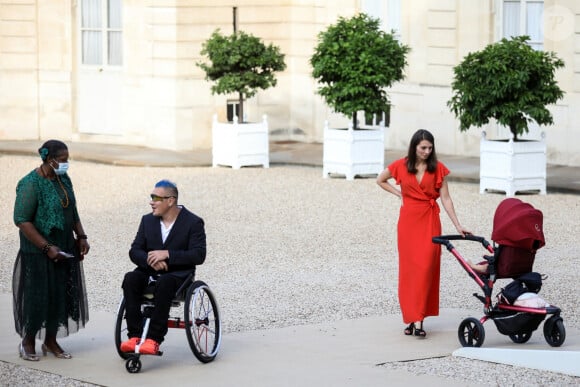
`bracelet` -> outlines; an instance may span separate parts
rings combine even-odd
[[[86,234],[77,234],[77,239],[86,239],[84,240],[88,239],[88,236]]]
[[[42,250],[43,254],[47,254],[49,250],[53,245],[49,243],[47,243],[43,246]]]

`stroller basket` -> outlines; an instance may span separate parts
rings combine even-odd
[[[495,324],[499,332],[504,335],[514,335],[523,332],[531,332],[535,331],[546,316],[545,314],[536,314],[521,312],[508,312],[495,315],[492,320]]]

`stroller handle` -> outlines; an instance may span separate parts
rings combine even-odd
[[[466,240],[480,242],[487,250],[490,244],[484,237],[468,234],[464,236],[458,234],[456,235],[443,235],[432,238],[432,242],[438,244],[444,244],[449,250],[453,247],[450,241],[453,240]]]

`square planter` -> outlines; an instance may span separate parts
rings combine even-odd
[[[234,169],[238,169],[244,166],[248,166],[261,165],[265,168],[269,168],[269,136],[267,118],[264,114],[263,121],[258,123],[239,123],[236,116],[233,123],[221,123],[217,121],[217,115],[214,115],[212,129],[212,164],[214,168],[219,165],[226,166],[230,166]]]
[[[528,140],[514,142],[512,135],[509,140],[487,140],[485,130],[482,134],[480,146],[480,193],[484,193],[488,190],[504,191],[507,196],[512,196],[521,191],[537,191],[541,194],[546,194],[546,153],[547,149],[544,132],[540,141]]]
[[[333,129],[328,127],[328,122],[325,121],[323,151],[323,177],[328,178],[329,174],[344,174],[347,180],[353,180],[356,175],[377,175],[381,173],[384,168],[385,144],[385,130],[384,121],[380,121],[379,125],[363,126],[357,130],[353,130],[351,123],[348,129]]]

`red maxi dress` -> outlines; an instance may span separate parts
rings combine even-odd
[[[407,171],[406,158],[392,162],[388,168],[396,182],[400,187],[402,195],[402,203],[399,216],[398,228],[399,274],[398,293],[399,301],[404,323],[423,321],[425,317],[439,315],[439,297],[441,245],[432,243],[432,237],[441,234],[440,208],[436,201],[440,196],[439,191],[442,185],[444,177],[450,172],[446,166],[439,162],[434,173],[426,171],[423,175],[421,182],[417,182],[417,177]]]

